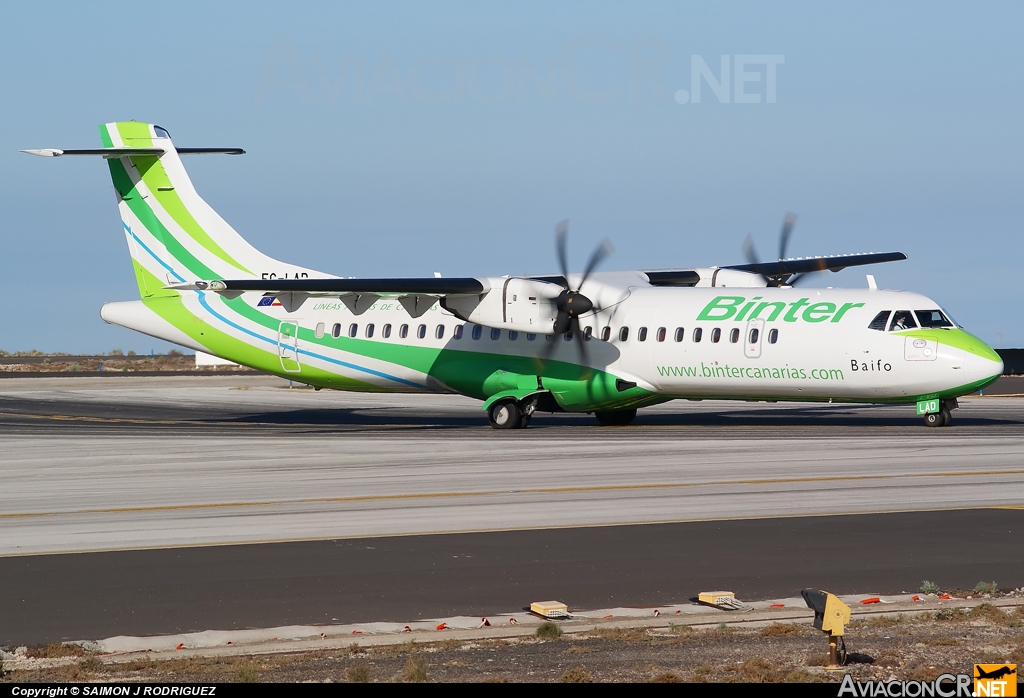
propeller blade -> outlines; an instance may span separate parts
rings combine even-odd
[[[573,340],[577,347],[581,363],[585,368],[589,369],[589,353],[586,344],[586,339],[578,317],[572,317],[572,324]]]
[[[568,284],[568,265],[567,258],[566,241],[568,230],[568,219],[560,222],[556,227],[555,236],[556,234],[556,250],[560,267],[560,271]]]
[[[607,257],[615,250],[610,241],[605,239],[593,252],[584,271],[579,284],[577,290],[581,289],[586,280],[595,268]]]
[[[534,360],[539,372],[543,369],[543,365],[551,358],[558,346],[558,342],[562,340],[562,334],[555,334],[551,335],[538,335],[542,337],[545,344]],[[548,338],[549,336],[553,338],[550,341]]]
[[[757,255],[752,236],[749,232],[742,248],[743,254],[749,264],[760,264],[759,256]]]
[[[796,214],[791,213],[787,213],[782,226],[780,233],[779,260],[785,259],[786,251],[792,230],[797,218]]]

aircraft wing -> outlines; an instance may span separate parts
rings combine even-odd
[[[793,275],[827,270],[837,272],[848,267],[903,260],[907,259],[907,255],[901,252],[889,252],[887,253],[874,253],[839,255],[785,259],[774,262],[754,263],[726,266],[722,268],[761,274],[769,278],[787,277]]]

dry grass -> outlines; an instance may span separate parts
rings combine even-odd
[[[246,660],[239,663],[232,677],[232,683],[255,683],[259,682],[261,674],[258,666],[251,661]]]
[[[603,640],[610,640],[626,642],[649,641],[652,636],[648,633],[646,628],[640,627],[613,627],[609,628],[596,628],[587,633],[591,637]]]
[[[535,632],[535,636],[540,639],[549,640],[558,640],[562,635],[562,629],[555,623],[551,621],[546,621],[539,626]]]
[[[365,662],[356,662],[345,668],[344,675],[347,682],[354,683],[365,683],[369,682],[371,675],[370,667]]]
[[[466,643],[465,641],[452,638],[448,638],[438,643],[434,646],[440,651],[446,651],[458,649],[464,646]]]
[[[729,673],[723,680],[728,683],[740,682],[747,683],[804,683],[816,680],[807,670],[781,667],[760,656],[746,660],[737,668],[730,668]]]
[[[564,683],[592,683],[593,679],[591,675],[582,668],[578,667],[567,670],[559,679],[559,682]]]
[[[902,614],[896,615],[881,615],[852,621],[848,625],[849,628],[854,629],[862,628],[885,629],[903,624],[908,619]]]
[[[986,621],[1002,626],[1008,626],[1014,621],[1013,617],[998,608],[992,604],[986,602],[974,607],[970,610],[969,615],[972,619]]]
[[[401,677],[402,681],[409,683],[421,683],[428,681],[428,665],[426,657],[410,654],[407,661],[405,669]]]
[[[670,672],[664,672],[653,677],[647,682],[652,683],[683,683],[683,681],[677,674]]]
[[[774,622],[760,630],[759,634],[764,637],[768,637],[789,636],[797,634],[801,632],[803,626],[793,623],[782,623]]]
[[[53,658],[82,657],[87,654],[86,650],[78,645],[63,643],[50,643],[48,644],[32,647],[27,650],[27,656],[31,658]]]
[[[693,682],[702,683],[710,682],[713,678],[715,673],[714,668],[708,664],[702,664],[694,669],[691,679]]]
[[[961,621],[966,619],[967,613],[963,608],[947,608],[935,612],[933,618],[938,621]]]

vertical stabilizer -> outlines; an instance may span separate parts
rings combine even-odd
[[[141,295],[150,298],[177,294],[164,288],[166,284],[197,280],[259,278],[266,273],[283,279],[303,274],[313,279],[327,275],[278,261],[261,253],[248,243],[200,197],[193,187],[167,131],[156,125],[131,121],[110,123],[99,126],[104,148],[145,148],[148,153],[107,158],[121,217]]]

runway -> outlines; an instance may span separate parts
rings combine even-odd
[[[643,410],[635,425],[627,428],[599,428],[589,415],[539,415],[527,431],[500,432],[489,429],[477,403],[450,395],[389,396],[288,389],[286,382],[264,377],[80,378],[8,379],[0,383],[0,576],[16,586],[2,595],[30,590],[26,608],[37,611],[38,589],[52,589],[45,570],[75,581],[118,560],[123,569],[136,570],[131,588],[148,588],[145,570],[175,568],[178,561],[194,573],[174,610],[154,601],[130,613],[150,617],[154,602],[168,617],[188,617],[198,606],[185,601],[213,577],[228,608],[246,609],[224,620],[245,627],[266,624],[259,609],[273,594],[264,574],[295,564],[294,574],[320,580],[311,585],[311,599],[329,598],[354,580],[344,566],[328,574],[315,569],[317,556],[333,555],[348,545],[362,550],[380,546],[408,550],[402,561],[365,558],[358,561],[365,579],[377,579],[383,598],[421,599],[408,612],[448,609],[452,580],[437,573],[454,541],[482,540],[510,551],[509,560],[492,562],[494,576],[512,581],[517,565],[529,564],[532,540],[573,546],[570,555],[603,560],[602,569],[622,571],[611,584],[585,583],[596,572],[581,570],[577,596],[595,599],[610,593],[642,604],[643,576],[629,572],[630,552],[654,534],[664,544],[644,558],[680,556],[674,568],[679,579],[704,530],[708,547],[721,551],[716,565],[698,567],[710,579],[713,568],[749,582],[748,594],[763,594],[795,581],[793,564],[814,566],[801,550],[815,543],[814,530],[859,540],[860,581],[900,592],[908,580],[945,559],[939,570],[970,583],[993,576],[1002,584],[1024,584],[1021,546],[995,533],[1016,528],[1024,515],[1024,399],[988,396],[962,399],[952,427],[927,430],[909,407],[678,402]],[[886,541],[897,515],[909,537],[941,527],[954,555],[923,558],[903,541]],[[49,637],[93,624],[54,617]],[[770,547],[747,546],[768,530],[791,530]],[[742,570],[726,564],[732,551],[747,550]],[[150,633],[183,629],[164,622],[150,624]],[[875,539],[864,545],[857,531],[871,530]]]

